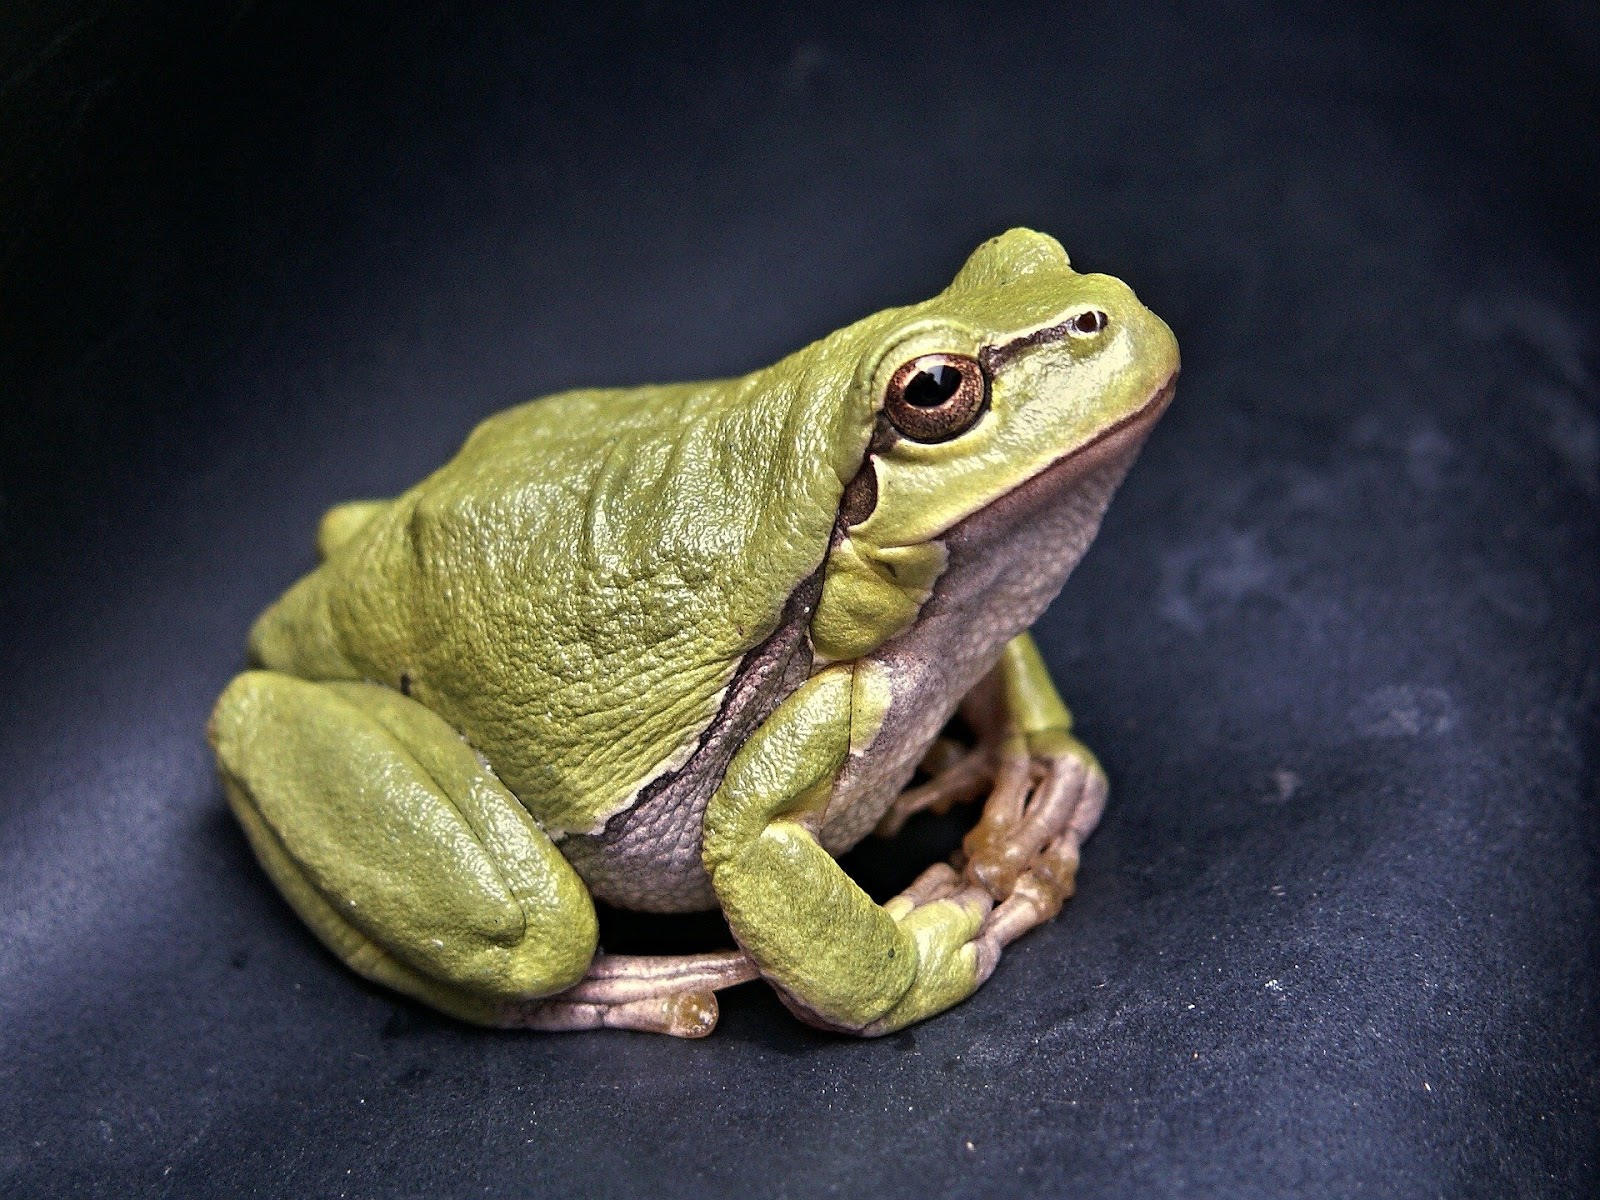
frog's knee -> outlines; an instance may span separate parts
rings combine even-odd
[[[388,505],[389,501],[375,500],[357,500],[343,503],[330,508],[319,521],[315,542],[319,558],[326,559],[352,538]]]
[[[364,974],[395,983],[370,966],[371,954],[353,954],[350,932],[413,971],[476,997],[512,999],[552,994],[579,980],[596,947],[595,915],[586,889],[547,837],[442,719],[416,703],[376,685],[314,683],[266,671],[241,674],[221,695],[209,728],[226,791],[264,867],[328,945]]]

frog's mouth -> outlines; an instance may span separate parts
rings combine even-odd
[[[1174,397],[1179,372],[1175,369],[1167,379],[1141,406],[1106,428],[1081,445],[1069,451],[1049,467],[1043,474],[1051,474],[1062,465],[1089,455],[1107,443],[1112,443],[1119,449],[1126,449],[1130,461],[1155,423],[1165,411]]]
[[[977,535],[979,530],[1027,522],[1071,494],[1078,499],[1068,504],[1082,528],[1080,552],[1087,546],[1112,495],[1135,458],[1152,428],[1174,398],[1178,373],[1176,369],[1143,404],[1084,443],[1068,451],[1039,472],[973,515],[958,522],[943,536],[947,543],[957,543]]]
[[[1142,405],[1058,459],[1018,491],[1027,490],[1033,482],[1051,491],[1063,488],[1073,488],[1097,478],[1105,483],[1105,493],[1102,508],[1133,462],[1151,430],[1174,398],[1179,370],[1175,369]]]

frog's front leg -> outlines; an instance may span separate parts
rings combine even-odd
[[[1002,945],[1055,916],[1073,891],[1080,847],[1099,821],[1107,796],[1107,778],[1093,754],[1071,734],[1071,717],[1054,686],[1031,635],[1024,633],[1008,643],[994,671],[962,703],[962,713],[978,732],[978,745],[964,756],[950,756],[930,781],[901,795],[878,827],[881,835],[896,833],[911,814],[926,809],[938,811],[988,793],[981,818],[967,836],[952,865],[932,868],[910,890],[917,897],[942,895],[964,885],[980,885],[998,904],[983,928]]]
[[[954,1005],[972,993],[994,969],[999,945],[978,935],[993,902],[981,887],[956,888],[922,904],[914,897],[899,897],[879,907],[850,879],[815,838],[835,780],[853,745],[868,741],[885,702],[868,665],[831,666],[809,680],[786,699],[736,754],[706,812],[703,858],[722,908],[740,945],[791,1008],[812,1024],[870,1036],[890,1032]]]
[[[718,1013],[712,990],[753,976],[753,968],[736,953],[661,960],[595,956],[597,919],[583,882],[528,813],[447,723],[427,708],[390,689],[366,683],[316,683],[265,670],[238,676],[221,695],[209,728],[229,800],[263,866],[298,913],[328,946],[355,971],[452,1015],[480,1024],[551,1029],[622,1027],[694,1036],[710,1032]]]

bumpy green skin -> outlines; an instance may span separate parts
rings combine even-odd
[[[528,814],[438,716],[388,688],[362,683],[317,684],[270,672],[245,672],[221,696],[210,731],[229,800],[261,860],[304,920],[360,973],[464,1018],[489,1022],[498,1002],[545,994],[578,982],[594,952],[597,932],[593,907],[583,883]]]
[[[712,717],[740,659],[770,634],[791,591],[822,562],[843,483],[859,462],[872,423],[870,409],[849,404],[837,372],[848,348],[825,344],[766,373],[729,383],[564,394],[515,408],[483,422],[452,462],[345,534],[326,561],[264,615],[251,633],[251,656],[272,669],[314,679],[370,679],[401,687],[464,734],[552,833],[594,831],[653,778],[681,764]]]
[[[239,677],[220,698],[211,731],[230,799],[272,877],[322,938],[362,973],[470,1019],[489,1020],[501,1000],[551,995],[578,980],[594,947],[593,906],[557,847],[562,835],[595,832],[693,754],[744,658],[773,633],[792,594],[821,569],[824,589],[810,628],[817,670],[739,748],[704,817],[703,863],[741,945],[795,1005],[821,1023],[875,1034],[955,1004],[975,987],[978,908],[954,902],[879,908],[848,880],[813,837],[822,807],[847,758],[870,748],[890,699],[868,656],[914,624],[946,565],[940,535],[1137,411],[1177,369],[1172,335],[1114,278],[1074,274],[1054,240],[1019,229],[981,246],[949,288],[926,303],[876,313],[751,376],[708,383],[561,393],[485,420],[450,463],[392,501],[360,501],[331,510],[317,534],[324,562],[260,617],[249,639],[256,670]],[[971,430],[943,444],[898,440],[875,450],[877,506],[847,531],[837,521],[842,493],[865,458],[891,372],[924,352],[978,355],[1097,306],[1118,315],[1104,338],[1061,338],[1009,359],[992,374],[989,411]]]

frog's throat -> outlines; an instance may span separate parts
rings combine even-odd
[[[1081,444],[1062,453],[1034,475],[956,519],[925,541],[880,545],[859,528],[870,517],[878,499],[874,453],[884,436],[880,427],[857,472],[843,491],[826,566],[825,582],[812,632],[818,665],[853,660],[870,653],[912,629],[947,566],[945,543],[952,533],[991,507],[1002,510],[1049,504],[1053,497],[1078,509],[1087,531],[1083,546],[1094,533],[1112,492],[1099,489],[1111,465],[1114,489],[1175,392],[1176,371],[1135,410]],[[1061,582],[1072,564],[1058,569],[1054,553],[1039,568],[1047,573],[1061,569]],[[1017,339],[1000,349],[1004,350],[1026,339]]]
[[[1008,641],[1033,625],[1057,594],[1095,536],[1107,506],[1153,424],[1173,396],[1173,380],[1169,379],[1138,413],[953,525],[936,539],[947,553],[946,566],[911,625],[866,655],[888,687],[891,702],[872,742],[854,748],[836,783],[820,839],[830,853],[842,854],[867,834],[908,780],[927,748],[961,700],[993,666]]]

